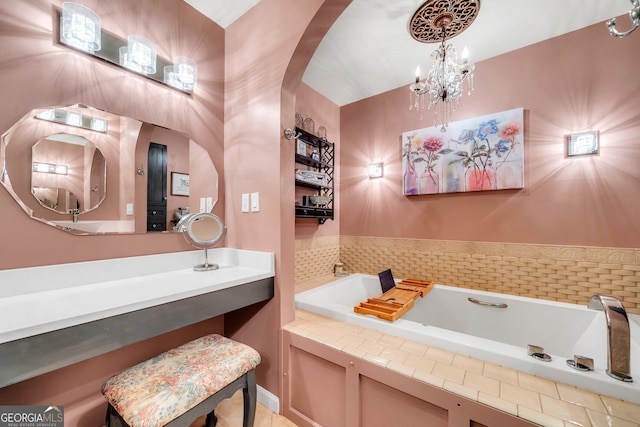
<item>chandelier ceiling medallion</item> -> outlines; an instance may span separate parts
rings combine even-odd
[[[463,92],[463,81],[468,81],[469,95],[473,87],[473,75],[474,65],[468,62],[466,47],[463,52],[461,61],[459,61],[457,52],[453,44],[446,44],[447,40],[459,34],[468,28],[475,19],[478,13],[480,5],[480,0],[428,0],[416,10],[409,23],[409,32],[414,39],[423,43],[440,43],[439,47],[431,54],[432,66],[424,82],[420,78],[420,66],[416,70],[415,82],[410,85],[410,109],[419,110],[421,119],[425,108],[430,109],[433,105],[435,114],[434,125],[440,125],[443,132],[447,129],[448,124],[451,120],[452,112],[458,110],[461,105],[460,99]]]

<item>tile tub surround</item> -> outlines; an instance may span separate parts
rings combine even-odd
[[[340,236],[340,246],[339,257],[347,271],[374,275],[390,267],[397,278],[409,277],[431,280],[446,285],[584,305],[588,303],[590,297],[595,294],[611,294],[621,300],[628,313],[640,314],[640,249],[631,249],[504,243],[453,241],[344,236]]]
[[[314,278],[319,277],[333,273],[335,264],[340,261],[339,257],[340,247],[340,236],[326,236],[317,238],[303,239],[297,239],[295,242],[295,283],[302,283]]]
[[[186,326],[259,302],[272,298],[274,294],[274,254],[270,253],[221,248],[209,252],[209,261],[219,263],[220,269],[204,272],[194,271],[192,266],[203,263],[203,251],[194,251],[0,271],[0,282],[3,286],[0,296],[0,357],[3,361],[3,368],[0,372],[0,387],[18,382]]]
[[[575,387],[473,358],[351,324],[301,310],[296,310],[296,319],[283,327],[286,331],[334,348],[355,357],[377,364],[402,375],[438,388],[443,389],[538,424],[551,427],[586,426],[605,426],[640,427],[640,405],[586,391]]]

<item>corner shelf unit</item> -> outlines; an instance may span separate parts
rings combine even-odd
[[[301,170],[324,175],[325,178],[318,183],[301,180],[296,173],[295,186],[310,190],[307,195],[324,196],[329,197],[330,201],[326,205],[320,206],[313,205],[309,202],[306,206],[295,204],[295,218],[317,218],[321,225],[328,219],[334,220],[334,173],[335,147],[333,143],[310,133],[296,126],[295,131],[297,136],[296,141],[295,168]]]

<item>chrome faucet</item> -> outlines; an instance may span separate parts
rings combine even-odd
[[[632,378],[630,374],[630,328],[628,318],[625,310],[621,302],[613,296],[607,295],[593,295],[588,304],[589,309],[604,311],[607,324],[608,346],[608,357],[607,374],[613,378],[626,382],[632,382]]]
[[[73,215],[72,216],[73,223],[77,223],[78,222],[78,218],[80,213],[79,209],[69,209],[69,213]]]

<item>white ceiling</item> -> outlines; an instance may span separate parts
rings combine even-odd
[[[417,42],[408,33],[408,23],[413,14],[425,0],[353,0],[327,33],[315,53],[303,77],[304,82],[339,106],[344,105],[412,83],[417,64],[424,70],[430,69],[430,54],[438,45]],[[468,29],[450,41],[461,51],[466,45],[470,52],[470,61],[477,62],[621,15],[629,12],[630,2],[626,0],[481,0],[479,15]],[[224,29],[261,0],[184,0]],[[624,31],[631,27],[629,19],[619,19],[618,29]],[[601,31],[609,32],[603,22]]]

